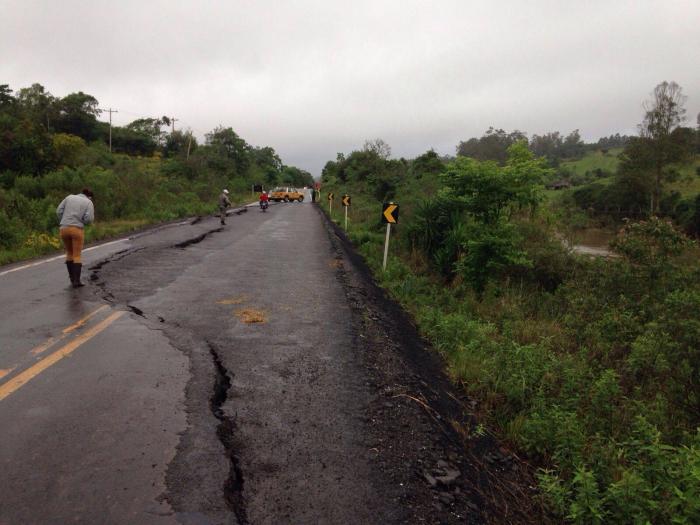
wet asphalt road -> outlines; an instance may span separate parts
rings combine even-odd
[[[381,482],[372,471],[362,428],[363,409],[369,394],[354,348],[350,311],[336,274],[331,246],[316,209],[306,203],[272,205],[266,214],[253,207],[247,213],[231,216],[223,230],[212,217],[193,224],[180,224],[86,252],[84,265],[94,274],[90,285],[78,290],[68,289],[65,267],[60,259],[6,273],[22,265],[0,268],[0,437],[0,524],[41,523],[379,523],[396,521],[401,512],[382,495]]]

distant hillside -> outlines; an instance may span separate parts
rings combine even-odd
[[[583,176],[589,173],[593,173],[598,169],[611,174],[615,172],[619,163],[618,156],[622,151],[622,148],[611,148],[604,153],[603,150],[597,150],[591,151],[578,160],[566,161],[561,163],[560,168],[564,169],[573,174]]]
[[[612,148],[606,152],[599,150],[589,152],[580,159],[562,162],[558,170],[559,178],[570,178],[575,186],[595,181],[606,184],[612,181],[612,177],[615,173],[620,162],[618,157],[623,148]],[[700,155],[693,162],[678,168],[679,176],[678,180],[669,184],[668,189],[679,192],[684,197],[690,197],[700,193],[700,176],[697,171],[700,167]]]

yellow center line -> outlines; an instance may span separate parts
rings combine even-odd
[[[32,349],[31,352],[34,356],[35,355],[42,353],[52,346],[57,340],[53,337],[50,337],[48,340]],[[64,339],[62,338],[66,336],[61,336],[58,340]]]
[[[103,305],[98,308],[86,316],[79,320],[73,324],[65,328],[63,331],[64,334],[67,334],[75,330],[85,324],[90,318],[94,316],[101,311],[110,307],[107,305]]]
[[[108,305],[102,305],[95,310],[66,328],[62,330],[62,335],[57,338],[51,337],[46,341],[37,346],[30,351],[34,356],[44,352],[56,343],[65,338],[65,336],[78,328],[84,325],[87,321],[100,312],[108,308]]]
[[[102,331],[124,314],[123,310],[113,313],[102,321],[76,337],[63,347],[51,354],[16,376],[0,387],[0,402],[35,377],[45,370],[73,352],[80,346]]]

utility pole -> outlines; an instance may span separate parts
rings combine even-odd
[[[191,146],[192,140],[192,132],[190,129],[189,136],[187,151],[187,155],[186,157],[187,161],[189,159]]]
[[[112,113],[118,113],[118,111],[111,108],[107,109],[109,110],[104,110],[109,112],[109,148],[110,154],[112,151]]]

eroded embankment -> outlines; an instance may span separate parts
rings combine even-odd
[[[420,335],[410,316],[377,285],[364,259],[355,251],[345,233],[320,210],[338,259],[337,271],[355,315],[361,336],[357,342],[365,349],[363,353],[366,365],[378,387],[384,385],[384,392],[370,408],[371,420],[383,420],[379,433],[393,432],[402,438],[393,449],[385,445],[384,453],[391,455],[396,463],[411,452],[405,449],[419,450],[415,474],[408,482],[417,485],[414,489],[419,498],[431,497],[434,502],[439,523],[450,523],[457,515],[472,522],[475,517],[490,523],[541,523],[546,519],[536,497],[533,469],[501,444],[479,424],[473,414],[476,403],[448,379],[445,361]],[[413,420],[415,432],[406,433],[405,422]]]

